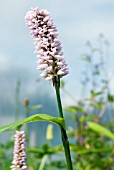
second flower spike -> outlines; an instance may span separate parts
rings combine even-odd
[[[26,159],[25,144],[25,132],[23,131],[16,131],[15,135],[14,144],[14,154],[12,163],[11,170],[26,170],[28,169],[26,165]]]

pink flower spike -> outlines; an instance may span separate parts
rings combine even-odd
[[[26,23],[28,26],[30,30],[30,32],[33,38],[35,47],[35,53],[37,54],[38,62],[38,67],[36,67],[40,70],[45,70],[45,75],[39,74],[49,80],[52,80],[53,84],[55,79],[58,81],[59,79],[60,78],[64,76],[68,71],[67,65],[64,58],[62,50],[61,43],[59,40],[59,37],[58,32],[56,27],[53,23],[53,20],[50,15],[48,11],[43,9],[44,10],[40,10],[37,8],[33,8],[29,11],[28,11],[25,17]]]
[[[11,167],[10,165],[11,170],[18,170],[16,169],[23,170],[27,170],[26,162],[26,158],[25,145],[25,132],[23,131],[16,131],[14,142],[14,154],[13,159]]]

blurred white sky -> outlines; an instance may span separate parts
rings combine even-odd
[[[60,35],[60,39],[62,43],[64,54],[70,69],[70,73],[65,79],[67,86],[68,91],[71,92],[71,89],[76,98],[80,95],[80,77],[83,65],[80,59],[80,55],[84,53],[86,49],[85,46],[87,39],[94,43],[93,44],[97,42],[98,36],[101,32],[105,35],[106,39],[108,39],[111,45],[110,48],[110,59],[109,63],[111,68],[110,71],[114,69],[114,26],[114,0],[71,0],[69,1],[63,0],[11,0],[0,0],[0,81],[1,79],[0,88],[0,100],[2,98],[9,99],[15,86],[17,78],[23,82],[22,90],[25,94],[27,96],[37,93],[38,87],[37,89],[38,84],[35,84],[35,80],[39,77],[39,73],[36,69],[36,60],[35,55],[33,52],[34,50],[33,41],[30,35],[24,19],[26,12],[32,7],[36,7],[36,6],[40,9],[45,9],[49,10],[54,20],[54,22],[58,29]],[[47,81],[44,88],[40,84],[40,93],[47,93],[49,90],[49,84]],[[112,88],[114,89],[113,85],[114,83],[111,83]],[[70,101],[65,97],[67,99],[66,104]],[[114,82],[114,77],[111,81]]]

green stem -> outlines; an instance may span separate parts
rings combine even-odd
[[[47,156],[48,155],[44,155],[41,161],[41,163],[39,169],[39,170],[43,170],[46,162]]]
[[[69,143],[68,138],[66,133],[66,129],[61,128],[62,141],[63,143],[65,153],[66,159],[68,170],[73,170],[71,158],[70,151]],[[55,82],[55,87],[57,99],[58,106],[60,117],[64,119],[62,105],[60,95],[60,82],[59,80],[56,84]]]
[[[29,140],[29,136],[30,138],[29,134],[30,136],[29,131],[29,124],[27,122],[26,127],[26,138],[27,144],[27,148],[29,148],[29,143],[30,145]],[[28,105],[27,107],[26,105],[26,118],[29,117]]]
[[[29,138],[30,138],[29,127],[29,123],[27,123],[25,127],[26,135],[26,148],[28,149],[30,147],[30,143]],[[25,106],[26,112],[25,116],[26,118],[29,117],[29,113],[28,106]],[[28,156],[27,155],[27,160],[26,161],[29,166],[30,159],[29,155],[28,150],[26,151]]]

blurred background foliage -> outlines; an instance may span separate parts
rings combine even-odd
[[[84,64],[82,69],[81,82],[80,86],[81,86],[80,96],[78,100],[76,100],[76,94],[71,93],[71,94],[67,91],[66,84],[64,80],[61,81],[61,92],[64,93],[74,102],[74,105],[70,105],[64,108],[65,116],[67,123],[67,132],[69,137],[70,143],[70,147],[72,155],[74,170],[114,170],[114,115],[113,117],[114,109],[114,96],[110,89],[110,83],[111,77],[109,71],[108,66],[109,48],[110,44],[106,39],[105,41],[104,35],[100,34],[98,43],[97,47],[92,45],[92,43],[88,41],[87,44],[88,52],[83,54],[80,58]],[[62,144],[61,144],[59,131],[55,125],[49,123],[43,124],[31,123],[23,126],[19,126],[14,129],[7,132],[9,135],[8,140],[0,142],[0,169],[9,170],[12,161],[13,153],[13,135],[16,130],[24,129],[26,131],[27,161],[28,166],[30,170],[66,170],[66,165],[63,150]],[[22,113],[24,118],[37,113],[41,113],[45,103],[43,105],[39,103],[31,104],[31,100],[27,98],[24,99],[23,103],[20,103],[20,95],[21,83],[18,79],[16,86],[15,93],[15,103],[16,103],[14,119],[19,120]],[[50,113],[51,106],[53,111],[57,112],[56,108],[53,104],[53,101],[49,101],[49,105],[46,105],[46,112]],[[25,109],[21,109],[23,105]],[[45,129],[42,133],[41,129]],[[46,100],[49,98],[47,96]]]

